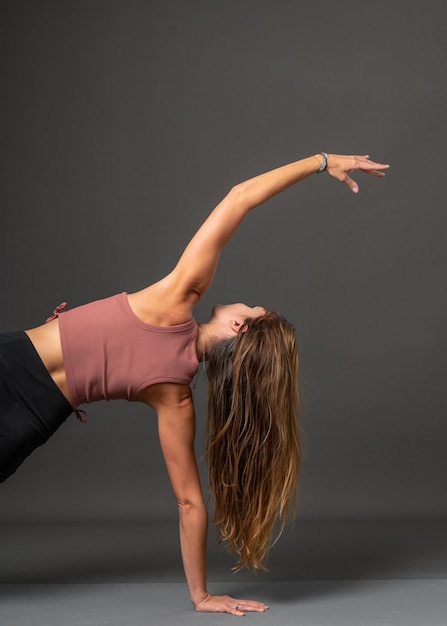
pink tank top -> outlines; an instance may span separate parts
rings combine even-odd
[[[134,401],[141,390],[152,384],[165,382],[189,384],[198,370],[196,351],[197,324],[194,319],[176,326],[162,327],[146,324],[134,314],[128,301],[126,292],[84,305],[61,313],[61,307],[56,308],[54,317],[58,316],[63,356],[68,385],[74,408],[81,404],[106,399],[123,399]]]

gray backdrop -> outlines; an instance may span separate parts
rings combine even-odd
[[[393,166],[383,182],[359,176],[360,194],[356,196],[327,176],[316,176],[252,213],[224,254],[215,283],[196,311],[203,322],[214,302],[246,301],[282,311],[297,327],[302,363],[303,423],[308,439],[301,494],[303,517],[438,517],[446,515],[446,278],[444,186],[446,154],[446,3],[441,0],[367,2],[322,0],[312,3],[282,0],[3,1],[0,6],[1,76],[1,330],[28,328],[41,323],[63,299],[73,306],[118,292],[137,290],[167,273],[203,218],[235,182],[317,151],[368,153]],[[34,454],[14,477],[1,487],[0,521],[165,518],[178,515],[158,447],[155,415],[145,407],[118,402],[89,406],[90,422],[83,427],[72,417],[49,444]],[[202,449],[206,385],[203,379],[196,390],[199,457]]]

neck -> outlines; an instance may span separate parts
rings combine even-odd
[[[205,360],[208,356],[209,352],[215,344],[221,340],[222,338],[218,328],[218,324],[208,322],[203,324],[198,324],[198,331],[196,343],[196,349],[197,357],[200,362],[203,358],[204,353],[205,355]]]

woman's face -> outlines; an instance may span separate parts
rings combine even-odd
[[[210,321],[215,322],[222,322],[235,321],[242,323],[248,318],[256,318],[265,315],[267,311],[263,306],[257,306],[251,307],[241,303],[234,303],[236,304],[216,305],[213,307]]]

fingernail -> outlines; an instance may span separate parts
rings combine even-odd
[[[358,193],[359,189],[357,187],[353,189],[354,194],[355,193]]]

